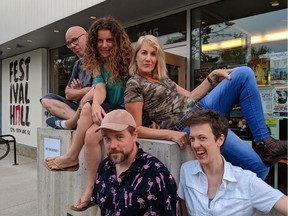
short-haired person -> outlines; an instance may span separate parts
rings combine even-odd
[[[211,110],[197,111],[188,119],[187,123],[190,127],[190,134],[189,138],[191,147],[197,160],[188,161],[182,164],[180,172],[180,180],[178,189],[178,193],[180,200],[181,211],[183,216],[190,215],[209,215],[213,215],[230,216],[234,215],[241,216],[250,216],[255,215],[256,209],[266,213],[270,212],[273,207],[279,212],[284,215],[288,215],[287,208],[288,200],[286,196],[279,191],[275,189],[259,178],[252,172],[233,165],[225,160],[221,153],[228,131],[228,123],[226,118],[217,112]]]
[[[119,110],[110,111],[103,119],[100,126],[97,130],[101,130],[106,152],[108,157],[101,162],[98,168],[96,181],[92,198],[94,202],[98,204],[98,210],[97,215],[129,215],[133,216],[150,215],[167,216],[178,215],[178,207],[177,186],[173,177],[165,166],[155,157],[145,152],[136,141],[137,137],[136,123],[132,115],[125,110]]]
[[[65,38],[67,47],[76,54],[79,58],[74,64],[73,70],[69,81],[65,89],[65,98],[61,96],[57,95],[53,93],[48,93],[41,98],[40,101],[44,108],[53,116],[47,119],[46,123],[50,126],[57,129],[65,128],[65,125],[61,125],[61,120],[73,119],[72,121],[76,123],[71,126],[71,129],[75,128],[80,113],[79,108],[81,109],[84,103],[92,99],[93,95],[93,90],[92,86],[93,80],[92,75],[92,71],[88,72],[83,69],[82,63],[82,59],[86,47],[87,37],[87,33],[85,29],[79,26],[71,26],[66,32]]]

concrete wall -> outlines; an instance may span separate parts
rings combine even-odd
[[[38,139],[37,156],[38,162],[37,166],[38,174],[38,215],[44,216],[59,215],[96,216],[96,208],[93,207],[81,213],[77,213],[69,209],[71,205],[77,200],[78,200],[84,191],[86,180],[86,176],[83,153],[83,149],[80,155],[80,169],[76,172],[51,172],[46,169],[44,163],[44,141],[47,138],[60,141],[60,153],[61,155],[68,151],[69,148],[73,142],[75,131],[63,130],[57,130],[49,128],[38,128]],[[176,143],[170,141],[158,140],[138,139],[144,150],[160,159],[170,171],[178,185],[179,179],[179,172],[181,164],[185,161],[194,159],[193,153],[189,147],[182,151],[181,151]],[[102,153],[104,149],[102,145]]]

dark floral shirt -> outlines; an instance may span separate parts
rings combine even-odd
[[[134,161],[128,170],[120,174],[118,179],[116,175],[115,165],[107,158],[103,160],[99,166],[95,185],[92,197],[92,200],[100,206],[102,216],[118,216],[122,215],[126,216],[157,215],[170,216],[178,215],[178,205],[177,186],[173,177],[165,166],[155,157],[143,151],[143,150],[137,142],[138,150],[137,155]]]

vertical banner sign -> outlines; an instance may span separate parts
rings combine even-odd
[[[42,96],[43,82],[43,73],[46,78],[47,70],[47,49],[39,49],[25,53],[2,60],[2,134],[10,134],[15,136],[17,143],[35,147],[37,146],[37,128],[42,126],[43,118],[44,118],[42,106],[39,100]]]
[[[10,118],[11,132],[15,132],[14,126],[25,126],[28,128],[21,131],[21,129],[15,129],[24,134],[30,135],[30,130],[28,129],[30,125],[29,110],[30,101],[28,92],[29,84],[28,86],[29,80],[29,67],[31,59],[29,55],[28,57],[19,59],[20,60],[11,61],[9,65],[9,71],[10,93]]]

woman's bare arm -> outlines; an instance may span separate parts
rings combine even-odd
[[[173,141],[177,143],[182,150],[186,146],[182,143],[188,144],[189,143],[188,136],[186,132],[182,132],[166,129],[158,129],[150,128],[143,126],[142,125],[143,102],[134,102],[130,103],[126,103],[125,105],[126,109],[134,118],[136,122],[138,134],[139,137],[144,138],[156,139],[169,140]]]

